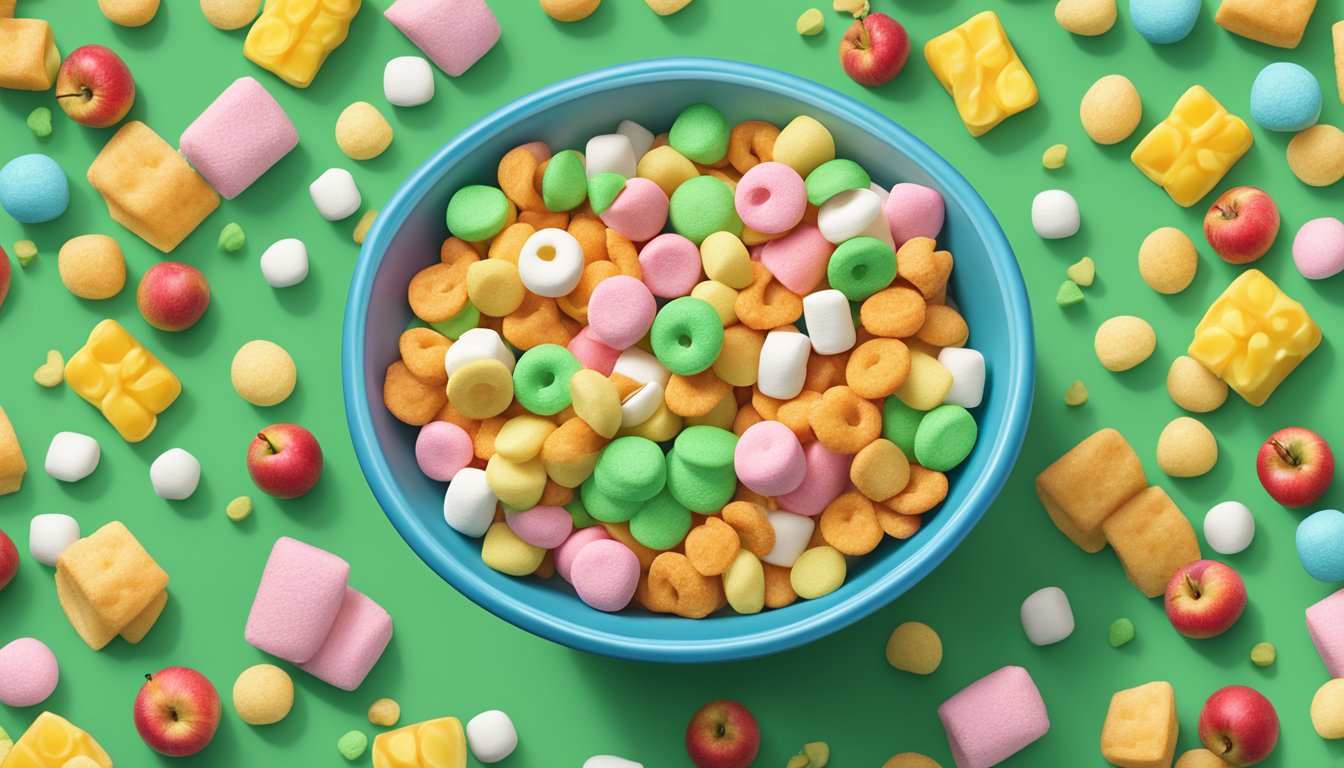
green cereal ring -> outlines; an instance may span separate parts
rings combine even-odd
[[[655,550],[668,550],[680,544],[685,538],[691,527],[692,520],[690,511],[679,503],[668,490],[664,489],[647,501],[630,521],[630,533],[637,542]]]
[[[547,416],[555,414],[569,406],[572,402],[569,387],[570,379],[583,367],[576,357],[564,347],[554,344],[542,344],[526,351],[518,358],[514,372],[515,397],[522,406],[537,415]]]
[[[605,172],[598,174],[588,181],[587,197],[595,214],[601,215],[608,209],[625,186],[626,179],[618,173]]]
[[[869,175],[858,163],[845,159],[833,159],[822,164],[806,176],[805,186],[809,203],[818,207],[839,192],[854,189],[868,189],[872,183]]]
[[[896,256],[890,245],[874,238],[861,236],[849,239],[840,244],[833,253],[827,267],[827,277],[832,288],[839,290],[851,301],[862,301],[887,287],[895,277],[897,272]]]
[[[667,488],[677,502],[695,512],[706,514],[718,513],[732,500],[737,488],[737,477],[731,464],[726,468],[707,469],[691,465],[675,452],[667,455]]]
[[[731,130],[725,117],[719,110],[707,104],[695,104],[684,109],[675,120],[669,132],[668,141],[672,148],[691,160],[704,165],[711,165],[720,161],[726,156],[730,141]]]
[[[366,752],[368,745],[368,737],[358,730],[351,730],[339,738],[337,745],[337,750],[345,759],[352,762],[360,759]]]
[[[917,431],[922,420],[926,414],[907,405],[894,395],[884,401],[882,411],[882,437],[898,446],[908,458],[913,457]]]
[[[734,455],[739,436],[730,431],[707,425],[688,426],[677,436],[671,452],[690,466],[705,469],[731,469],[734,465]]]
[[[655,443],[643,437],[628,436],[614,440],[604,448],[594,469],[593,478],[602,493],[613,498],[636,502],[641,502],[651,498],[664,488],[666,477],[665,459],[661,448]],[[598,516],[597,511],[589,507],[589,513]]]
[[[52,113],[50,109],[46,107],[38,107],[29,114],[26,121],[28,127],[35,137],[40,138],[44,138],[48,136],[52,133]]]
[[[628,522],[638,511],[642,502],[638,501],[627,501],[611,497],[601,491],[597,486],[595,479],[591,478],[581,485],[579,491],[579,497],[587,514],[595,520],[610,523]]]
[[[933,409],[921,420],[915,436],[914,451],[917,462],[927,468],[944,472],[951,470],[959,464],[969,455],[975,444],[978,433],[978,428],[973,416],[963,406],[946,404]]]
[[[580,496],[576,495],[569,503],[564,505],[564,509],[569,512],[572,519],[572,524],[576,530],[592,526],[597,523],[596,519],[591,516],[587,511]]]
[[[543,202],[549,210],[557,212],[569,211],[582,205],[587,196],[587,178],[583,157],[575,150],[565,150],[554,155],[548,162],[542,181],[542,192]]]
[[[707,369],[714,363],[723,347],[724,334],[722,321],[711,305],[702,299],[687,296],[675,299],[664,306],[657,314],[651,327],[650,338],[654,353],[660,362],[673,373],[687,376],[699,373]]]
[[[721,179],[706,175],[689,179],[678,186],[671,196],[669,210],[669,217],[673,230],[699,245],[710,235],[719,231],[726,231],[740,237],[743,230],[743,224],[736,211],[733,191]]]
[[[460,312],[446,320],[435,323],[429,323],[428,326],[451,340],[456,340],[466,331],[478,326],[480,321],[480,311],[473,305],[468,302]]]
[[[499,188],[483,185],[471,185],[459,189],[450,199],[446,213],[446,223],[451,234],[469,242],[489,240],[501,231],[508,217],[509,201]]]
[[[1112,648],[1118,648],[1132,641],[1135,636],[1135,628],[1131,620],[1127,618],[1117,618],[1110,626],[1108,632],[1108,641]]]

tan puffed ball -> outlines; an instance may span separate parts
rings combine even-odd
[[[1117,0],[1060,0],[1055,7],[1055,17],[1060,26],[1071,33],[1082,36],[1095,36],[1103,34],[1112,28],[1117,18]]]
[[[1308,185],[1320,187],[1332,185],[1344,178],[1344,132],[1334,126],[1323,124],[1318,124],[1295,135],[1288,145],[1287,158],[1290,169],[1299,180]]]
[[[1082,125],[1093,141],[1105,145],[1115,144],[1125,140],[1135,131],[1142,117],[1142,104],[1138,91],[1129,79],[1121,75],[1106,75],[1091,86],[1082,99],[1080,113]]]
[[[1141,277],[1153,290],[1165,294],[1175,294],[1187,288],[1194,279],[1198,266],[1198,255],[1192,240],[1181,231],[1173,227],[1163,227],[1153,232],[1144,240],[1139,249],[1138,262]]]
[[[237,678],[233,690],[234,705],[240,718],[249,725],[269,725],[284,719],[291,711],[294,699],[294,690],[291,678],[285,671],[271,664],[259,664],[247,669]]]
[[[1127,370],[1136,366],[1145,361],[1154,351],[1156,344],[1155,332],[1149,324],[1140,318],[1132,316],[1117,316],[1106,321],[1098,328],[1094,340],[1094,348],[1099,361],[1109,370],[1116,372]]]
[[[1217,755],[1206,749],[1200,748],[1187,751],[1177,759],[1174,768],[1229,768],[1227,764]]]
[[[1329,681],[1319,688],[1312,700],[1310,707],[1310,715],[1313,726],[1320,737],[1326,739],[1344,739],[1344,678],[1338,678]]]
[[[394,726],[399,721],[401,712],[399,704],[395,700],[388,698],[380,698],[371,705],[368,711],[368,719],[374,725],[384,727]]]
[[[1205,413],[1213,411],[1222,406],[1229,394],[1229,387],[1225,382],[1193,358],[1183,355],[1173,361],[1167,377],[1167,389],[1172,399],[1180,408],[1195,413]]]
[[[589,16],[599,7],[601,0],[540,0],[541,9],[549,16],[557,21],[564,22],[572,22],[581,20]]]
[[[200,0],[201,9],[207,21],[216,28],[223,30],[232,30],[241,28],[252,22],[256,17],[260,7],[260,0]]]
[[[883,766],[883,768],[941,768],[940,764],[931,758],[918,753],[901,753],[890,758]]]
[[[105,235],[83,235],[71,239],[62,246],[58,254],[58,271],[65,286],[74,295],[85,299],[98,300],[111,298],[121,291],[126,281],[126,264],[121,250],[115,240]]]
[[[160,5],[160,0],[98,0],[98,4],[101,11],[108,19],[120,25],[130,27],[139,27],[153,19]]]
[[[941,639],[937,632],[927,625],[920,622],[906,622],[895,628],[889,638],[886,648],[886,657],[890,665],[897,669],[921,675],[931,674],[940,666],[943,653]]]
[[[393,138],[393,129],[387,121],[373,105],[367,102],[355,102],[346,108],[340,115],[336,124],[335,135],[339,148],[354,160],[367,160],[376,157],[386,150]]]
[[[289,397],[296,385],[297,371],[293,359],[282,347],[270,341],[254,340],[242,346],[234,357],[231,368],[231,377],[234,388],[242,398],[254,405],[269,406],[279,404]]]
[[[1217,443],[1212,432],[1203,424],[1192,417],[1179,417],[1168,424],[1159,436],[1157,447],[1157,462],[1162,470],[1172,477],[1198,477],[1210,471],[1217,462],[1218,452]]]

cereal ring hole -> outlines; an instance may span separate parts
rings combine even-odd
[[[536,255],[540,260],[548,262],[554,261],[557,255],[557,252],[555,247],[551,245],[541,245],[536,251]]]
[[[748,202],[753,206],[761,206],[766,204],[770,200],[771,194],[770,189],[763,187],[756,187],[750,190],[747,195]]]

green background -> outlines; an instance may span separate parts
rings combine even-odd
[[[872,0],[909,29],[916,51],[894,83],[871,91],[851,84],[835,60],[846,19],[826,8],[826,33],[801,40],[792,27],[806,0],[697,0],[680,15],[659,19],[637,0],[610,0],[588,21],[564,26],[545,18],[533,0],[493,0],[504,38],[474,69],[454,80],[436,71],[437,97],[425,107],[391,108],[380,92],[385,60],[418,51],[379,14],[388,1],[367,2],[342,45],[307,91],[291,89],[241,56],[244,33],[210,28],[191,0],[167,0],[148,27],[124,30],[103,19],[90,0],[19,0],[19,15],[51,18],[60,49],[101,42],[123,54],[138,82],[133,114],[171,141],[235,77],[253,74],[275,95],[299,127],[301,145],[240,198],[222,205],[172,256],[204,269],[213,286],[213,305],[197,327],[181,335],[153,331],[135,312],[134,280],[163,256],[110,221],[83,173],[111,131],[82,128],[56,112],[54,135],[38,141],[22,125],[31,108],[56,105],[50,95],[0,91],[0,158],[41,151],[58,158],[73,183],[70,210],[54,223],[26,227],[0,216],[0,243],[33,238],[42,253],[16,280],[0,316],[0,404],[11,414],[33,470],[20,493],[0,499],[0,523],[25,553],[19,576],[0,596],[0,640],[37,635],[58,653],[64,678],[47,706],[91,731],[123,767],[159,764],[131,727],[131,704],[144,674],[172,664],[197,667],[227,695],[241,669],[269,659],[243,642],[242,627],[265,556],[276,536],[291,535],[337,552],[353,565],[352,584],[381,602],[397,620],[393,644],[358,693],[343,693],[298,672],[296,707],[281,725],[253,729],[228,707],[215,743],[181,765],[340,765],[335,740],[351,727],[369,730],[364,709],[380,695],[400,700],[404,722],[499,708],[512,714],[522,738],[513,766],[576,766],[593,753],[619,753],[654,767],[686,764],[681,733],[692,710],[713,697],[739,698],[754,710],[764,731],[760,764],[780,766],[807,740],[827,740],[839,766],[877,766],[897,751],[921,751],[952,765],[935,707],[961,687],[1004,664],[1025,665],[1043,692],[1053,723],[1050,734],[1008,765],[1104,765],[1096,744],[1111,692],[1156,679],[1176,686],[1184,750],[1198,745],[1195,724],[1204,697],[1226,684],[1252,684],[1272,698],[1284,722],[1281,744],[1266,766],[1344,765],[1344,748],[1318,739],[1306,717],[1311,696],[1327,676],[1305,633],[1302,610],[1335,588],[1306,577],[1293,555],[1293,530],[1302,514],[1274,505],[1254,478],[1258,443],[1275,428],[1300,423],[1342,440],[1334,332],[1344,320],[1339,279],[1309,284],[1290,264],[1291,234],[1306,220],[1339,212],[1340,187],[1314,191],[1296,182],[1283,161],[1288,137],[1255,129],[1256,145],[1221,185],[1258,184],[1277,197],[1285,222],[1277,245],[1258,265],[1307,307],[1327,334],[1323,345],[1262,409],[1236,399],[1205,419],[1220,439],[1221,460],[1211,474],[1195,480],[1165,479],[1153,460],[1157,434],[1179,411],[1163,390],[1166,367],[1184,348],[1205,307],[1241,269],[1221,263],[1198,235],[1205,204],[1181,210],[1127,161],[1136,140],[1101,148],[1088,141],[1077,120],[1078,100],[1095,78],[1118,71],[1132,78],[1143,96],[1145,133],[1190,85],[1200,83],[1245,118],[1253,75],[1271,60],[1295,60],[1318,74],[1326,91],[1324,122],[1339,122],[1328,27],[1340,14],[1340,0],[1321,1],[1301,48],[1286,52],[1234,37],[1212,24],[1215,2],[1206,2],[1192,37],[1174,46],[1152,47],[1132,30],[1125,5],[1115,29],[1097,39],[1075,38],[1054,24],[1051,0],[993,1],[1041,91],[1041,103],[978,140],[970,138],[919,52],[923,43],[986,6],[967,0]],[[878,108],[949,158],[985,196],[1015,246],[1033,300],[1039,355],[1036,408],[1018,470],[980,526],[934,575],[867,621],[796,651],[745,663],[687,668],[628,663],[570,651],[518,631],[460,597],[417,559],[384,518],[365,485],[348,439],[339,380],[339,344],[346,289],[358,252],[349,235],[358,217],[330,224],[316,216],[305,187],[327,166],[351,168],[369,208],[381,205],[409,172],[458,131],[485,113],[540,86],[613,63],[670,55],[713,55],[772,66],[823,82]],[[1034,496],[1033,475],[1074,443],[1101,426],[1119,426],[1198,529],[1204,510],[1224,499],[1244,500],[1256,514],[1259,535],[1247,552],[1228,558],[1246,577],[1252,603],[1236,628],[1214,641],[1186,641],[1168,627],[1161,604],[1129,587],[1113,554],[1085,555],[1055,531]],[[69,512],[90,532],[113,518],[124,520],[172,577],[170,606],[144,643],[92,652],[75,636],[57,605],[50,571],[27,558],[27,520],[42,512]],[[51,347],[70,355],[104,316],[117,318],[179,374],[186,390],[144,444],[124,444],[96,412],[65,388],[44,391],[29,378]],[[279,420],[306,424],[321,439],[327,459],[323,480],[306,499],[285,503],[259,497],[254,517],[236,526],[222,512],[231,497],[255,492],[244,470],[244,451],[256,429]],[[132,283],[112,301],[82,302],[60,286],[54,255],[65,238],[91,232],[112,234],[126,251]],[[232,393],[227,373],[234,350],[254,337],[274,340],[291,351],[301,371],[295,396],[273,409],[254,409]],[[1136,272],[1136,248],[1147,233],[1164,224],[1182,228],[1201,245],[1201,270],[1187,292],[1166,298],[1146,288]],[[1092,334],[1103,318],[1134,313],[1152,321],[1160,338],[1154,359],[1120,376],[1104,372],[1091,353]],[[398,136],[384,156],[356,164],[337,150],[332,127],[342,107],[366,99],[390,117]],[[882,658],[887,633],[906,619],[927,621],[943,635],[945,663],[927,679],[896,672]],[[1078,630],[1060,646],[1034,648],[1019,629],[1021,599],[1049,584],[1070,594]],[[103,444],[103,461],[90,479],[62,486],[40,469],[48,440],[59,429],[89,433]],[[155,456],[174,445],[193,451],[205,467],[201,487],[190,501],[169,503],[153,496],[146,470]],[[1085,223],[1076,238],[1046,244],[1031,232],[1028,207],[1035,192],[1066,188],[1079,199]],[[273,292],[256,264],[267,243],[293,235],[307,242],[313,266],[301,286]],[[1086,254],[1096,259],[1099,277],[1083,305],[1063,311],[1052,301],[1067,265]],[[1120,651],[1106,645],[1106,627],[1118,616],[1133,617],[1139,637]],[[242,223],[249,245],[236,255],[218,251],[214,239],[228,220]],[[1265,671],[1251,666],[1247,653],[1261,639],[1277,643],[1280,662]],[[1040,152],[1057,141],[1070,144],[1069,165],[1057,173],[1042,170]],[[17,736],[41,709],[0,709],[0,724]],[[1085,407],[1066,409],[1062,392],[1080,377],[1093,393]],[[1321,505],[1340,505],[1338,483]]]

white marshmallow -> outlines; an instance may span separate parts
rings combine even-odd
[[[466,536],[477,538],[483,537],[494,520],[498,499],[487,483],[485,470],[469,467],[459,470],[447,488],[444,499],[444,520],[450,527]]]
[[[819,355],[831,355],[841,353],[853,347],[856,341],[856,332],[848,300],[840,290],[828,289],[809,294],[803,298],[803,312],[809,338],[813,348]]]
[[[805,382],[807,361],[811,350],[811,342],[807,336],[800,333],[775,330],[768,333],[761,349],[758,368],[758,388],[763,395],[778,399],[792,399],[800,393]]]
[[[1076,625],[1067,596],[1062,590],[1056,587],[1046,587],[1032,594],[1022,603],[1020,615],[1022,624],[1029,641],[1038,646],[1045,646],[1060,642],[1071,635]]]
[[[514,355],[505,344],[497,331],[487,328],[480,327],[467,330],[451,345],[445,355],[445,372],[450,376],[464,365],[481,360],[495,359],[502,363],[512,372],[516,362]]]
[[[1068,192],[1061,190],[1047,190],[1038,194],[1033,200],[1031,214],[1033,228],[1039,236],[1045,239],[1058,239],[1070,237],[1077,233],[1080,227],[1080,212],[1076,199]]]
[[[465,728],[469,747],[478,761],[485,764],[497,763],[508,757],[518,746],[518,735],[515,727],[508,715],[500,710],[490,710],[479,714],[468,721]]]
[[[627,397],[621,404],[622,427],[634,427],[645,422],[653,416],[665,400],[665,389],[658,381],[651,381],[646,383]]]
[[[361,204],[361,197],[353,177],[349,171],[341,168],[330,168],[310,184],[309,190],[312,200],[320,215],[330,221],[344,220],[358,210]]]
[[[986,368],[983,355],[976,350],[968,348],[946,347],[940,351],[938,359],[952,374],[953,382],[943,402],[958,405],[969,409],[977,407],[982,403],[986,377]]]
[[[51,477],[64,482],[76,482],[90,475],[97,467],[100,457],[100,445],[94,438],[79,433],[69,432],[59,432],[52,438],[45,460],[45,470]]]
[[[836,194],[822,204],[818,210],[817,225],[823,237],[830,242],[837,244],[861,234],[873,224],[875,218],[881,217],[885,219],[880,198],[871,189],[848,189]]]
[[[635,158],[642,158],[650,149],[655,139],[653,132],[636,122],[629,120],[622,120],[618,126],[616,132],[627,137],[631,143]]]
[[[435,89],[433,73],[427,60],[418,56],[403,56],[390,59],[385,66],[383,82],[385,96],[388,102],[396,106],[406,107],[422,105],[430,101],[434,97]]]
[[[782,510],[768,512],[768,520],[775,533],[775,544],[769,553],[761,559],[763,562],[782,567],[792,567],[795,562],[806,549],[815,529],[815,522],[813,518]]]
[[[628,179],[636,176],[636,165],[637,159],[630,137],[620,133],[593,136],[586,144],[584,154],[587,176],[590,179],[601,173],[616,173]]]
[[[621,352],[613,368],[613,373],[620,373],[639,383],[657,382],[664,391],[670,379],[671,373],[654,355],[636,347],[631,347]]]
[[[47,566],[54,566],[61,555],[67,548],[81,538],[80,526],[74,518],[64,514],[41,514],[32,518],[30,525],[29,550],[33,559]]]
[[[150,479],[156,495],[161,498],[171,500],[184,500],[193,495],[199,484],[201,473],[201,464],[192,454],[181,448],[172,448],[159,456],[150,466]]]
[[[306,278],[309,268],[309,261],[305,244],[296,238],[286,238],[273,243],[263,254],[260,261],[260,267],[264,278],[271,287],[278,288],[290,287],[301,282]]]
[[[1249,508],[1240,502],[1226,501],[1216,505],[1207,512],[1204,521],[1204,534],[1207,542],[1212,549],[1220,554],[1229,555],[1240,553],[1250,545],[1255,535],[1255,520]]]
[[[644,766],[640,763],[616,756],[608,755],[600,755],[591,757],[584,762],[582,768],[644,768]]]
[[[518,271],[526,289],[539,296],[555,298],[567,295],[576,288],[581,279],[585,263],[582,247],[574,236],[562,229],[546,228],[534,232],[524,243],[518,257]]]

